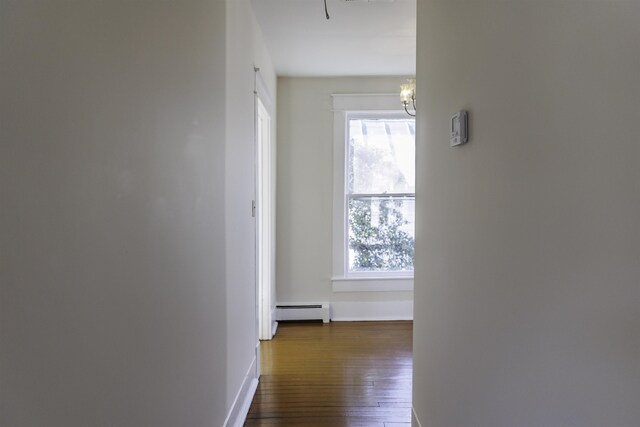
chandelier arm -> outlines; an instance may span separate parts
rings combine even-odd
[[[413,117],[417,116],[415,115],[417,114],[413,114],[409,112],[407,107],[407,103],[404,103],[404,108],[407,114]]]

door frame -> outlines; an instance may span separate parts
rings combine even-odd
[[[258,69],[256,69],[255,108],[255,212],[256,230],[256,270],[257,328],[259,340],[271,340],[274,334],[277,324],[275,320],[275,170],[275,154],[272,127],[272,116],[270,109],[274,106]]]

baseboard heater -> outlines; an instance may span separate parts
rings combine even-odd
[[[323,304],[282,304],[276,305],[276,320],[281,321],[310,320],[321,320],[325,323],[329,323],[330,319],[330,313],[329,304]]]

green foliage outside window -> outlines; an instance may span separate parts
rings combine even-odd
[[[413,271],[414,247],[414,238],[401,228],[408,223],[402,212],[403,201],[388,199],[350,199],[349,204],[349,248],[354,252],[350,268],[354,271]]]

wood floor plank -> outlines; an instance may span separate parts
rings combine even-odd
[[[261,370],[262,374],[245,426],[275,426],[280,425],[313,427],[334,426],[362,426],[373,427],[410,426],[411,415],[412,337],[412,322],[339,322],[328,324],[298,323],[281,323],[275,339],[261,343]]]

